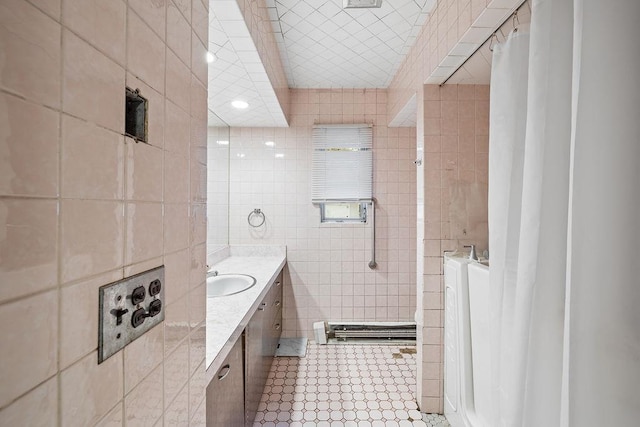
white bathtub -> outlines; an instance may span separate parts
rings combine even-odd
[[[490,372],[491,364],[490,330],[489,319],[489,267],[479,263],[473,263],[468,265],[469,295],[472,359],[474,407],[475,424],[472,426],[491,426],[493,407]]]
[[[489,281],[488,267],[460,256],[445,256],[444,267],[445,301],[444,370],[444,412],[452,427],[490,427],[492,407],[490,384],[490,353],[488,321]]]

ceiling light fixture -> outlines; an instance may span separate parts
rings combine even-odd
[[[264,144],[269,147],[273,147],[275,146],[275,142],[273,141],[265,141]]]
[[[216,61],[217,57],[211,52],[207,52],[206,55],[206,62],[208,63],[212,63]]]
[[[284,158],[284,154],[282,153],[276,153],[275,156],[275,158]]]
[[[249,104],[247,102],[240,100],[236,100],[231,103],[234,108],[239,109],[244,109],[248,108]]]
[[[383,0],[343,0],[343,9],[356,8],[380,8]]]
[[[229,145],[229,141],[225,140],[220,140],[216,141],[218,145]]]

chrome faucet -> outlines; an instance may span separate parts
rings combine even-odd
[[[218,275],[220,273],[216,270],[214,270],[208,273],[210,274],[207,275],[214,277]]]
[[[464,248],[470,248],[469,259],[471,260],[478,261],[478,259],[475,248],[475,245],[471,244],[473,245],[465,245]]]

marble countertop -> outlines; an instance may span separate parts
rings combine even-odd
[[[222,364],[236,341],[241,335],[259,304],[268,292],[268,285],[273,282],[286,262],[286,249],[282,247],[244,247],[231,247],[230,256],[211,265],[210,270],[215,270],[222,274],[234,273],[247,274],[256,278],[256,284],[251,288],[238,294],[214,298],[207,298],[206,327],[206,383],[208,384]]]

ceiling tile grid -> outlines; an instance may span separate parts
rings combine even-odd
[[[265,0],[290,88],[336,88],[347,87],[360,88],[387,87],[416,38],[429,13],[435,4],[435,0],[385,0],[380,8],[362,9],[342,9],[342,0]]]
[[[208,79],[209,83],[208,104],[210,112],[211,126],[215,124],[214,114],[231,126],[259,126],[272,127],[287,126],[287,120],[260,56],[238,3],[234,0],[216,0],[210,2],[209,28],[210,26],[209,51],[215,55],[216,60],[208,66]],[[231,106],[231,102],[238,99],[247,102],[250,106],[245,110],[238,110]]]

